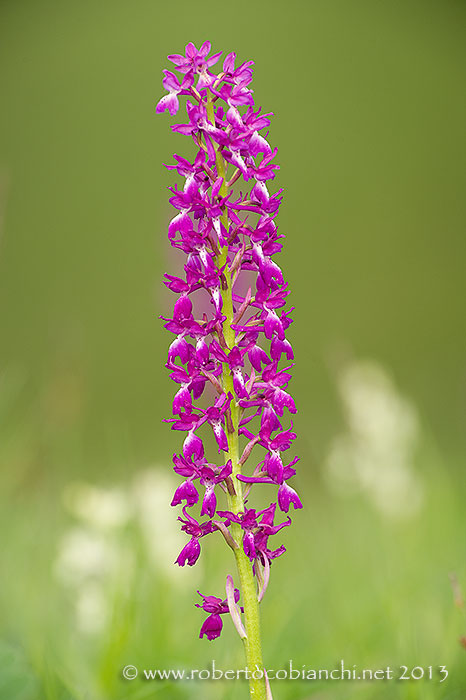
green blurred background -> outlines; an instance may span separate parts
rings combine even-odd
[[[448,681],[275,683],[275,699],[466,698],[466,652],[458,641],[466,629],[459,588],[466,587],[465,513],[466,321],[465,307],[466,139],[466,5],[458,0],[329,0],[210,3],[2,0],[0,7],[0,463],[1,473],[0,700],[233,699],[247,697],[246,684],[123,681],[121,667],[205,668],[213,657],[222,668],[243,664],[238,640],[228,627],[216,643],[196,640],[202,616],[194,606],[197,589],[219,595],[232,561],[216,541],[209,542],[197,573],[170,566],[180,547],[175,511],[166,506],[177,480],[170,472],[170,457],[180,441],[160,420],[169,413],[173,389],[163,367],[169,340],[158,319],[171,302],[159,279],[175,265],[165,239],[170,212],[167,189],[174,178],[162,167],[173,155],[193,152],[188,140],[170,133],[170,118],[154,116],[167,54],[181,52],[186,42],[211,40],[214,48],[256,61],[254,88],[257,105],[275,113],[269,139],[279,147],[280,172],[275,184],[286,189],[279,222],[287,241],[280,262],[291,285],[295,322],[289,332],[296,351],[293,390],[299,409],[295,424],[302,458],[297,484],[306,506],[283,537],[289,553],[276,563],[263,610],[266,665],[331,668],[342,658],[359,667],[448,665]]]

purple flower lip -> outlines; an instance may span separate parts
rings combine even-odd
[[[209,641],[219,637],[223,627],[223,622],[220,616],[230,612],[230,608],[233,601],[238,609],[238,613],[244,610],[236,605],[241,597],[238,588],[231,591],[227,583],[227,592],[230,596],[230,602],[226,599],[222,601],[221,599],[215,596],[206,596],[197,591],[203,600],[201,604],[197,603],[196,607],[200,608],[209,613],[200,630],[200,639],[205,635]],[[231,577],[227,577],[231,580],[231,588],[233,589],[233,583]]]
[[[171,129],[194,140],[195,154],[193,161],[177,154],[167,168],[182,180],[168,190],[173,211],[168,226],[168,239],[183,261],[182,272],[164,275],[164,285],[177,296],[172,310],[163,319],[165,327],[173,336],[166,365],[175,387],[172,405],[171,429],[184,432],[181,449],[173,456],[174,470],[183,480],[175,491],[171,505],[182,506],[181,529],[189,538],[175,561],[180,566],[193,566],[199,559],[203,537],[220,532],[237,556],[249,559],[257,582],[258,599],[262,600],[269,581],[271,563],[286,551],[283,545],[273,549],[268,540],[291,524],[291,517],[274,525],[277,506],[282,514],[303,508],[300,498],[289,482],[295,475],[298,458],[287,455],[296,438],[291,418],[297,410],[290,388],[294,355],[287,333],[292,321],[287,303],[290,291],[278,259],[285,237],[279,232],[277,218],[284,191],[274,186],[279,166],[268,135],[272,115],[255,107],[252,86],[253,60],[238,64],[235,52],[225,55],[221,69],[214,69],[222,53],[211,53],[211,43],[206,40],[199,48],[188,42],[183,53],[168,56],[173,70],[164,70],[163,85],[167,93],[156,104],[156,112],[176,115],[185,97],[186,113]],[[240,593],[228,575],[225,599],[202,595],[197,607],[208,613],[199,635],[213,641],[222,633],[223,615],[229,613],[241,638],[246,638],[238,602]],[[277,499],[259,512],[249,505],[250,497],[259,489],[267,488]]]

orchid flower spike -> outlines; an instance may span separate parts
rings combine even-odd
[[[237,64],[236,53],[230,52],[215,73],[221,53],[212,53],[209,40],[198,47],[188,42],[184,53],[169,55],[173,70],[164,70],[163,86],[167,92],[157,103],[156,112],[174,116],[179,113],[181,97],[185,97],[185,117],[170,126],[173,132],[192,138],[196,152],[192,161],[176,154],[174,164],[165,166],[182,178],[170,191],[174,213],[168,226],[169,243],[183,256],[183,270],[165,276],[165,284],[176,296],[172,311],[163,318],[166,330],[173,334],[166,366],[176,387],[168,423],[186,436],[173,458],[174,470],[183,480],[174,493],[172,506],[182,506],[181,529],[189,538],[175,561],[180,566],[194,566],[201,555],[201,541],[210,534],[221,532],[216,543],[225,541],[235,554],[241,587],[235,589],[232,576],[227,575],[226,598],[202,595],[197,607],[208,613],[199,635],[211,641],[220,636],[224,615],[230,615],[245,647],[248,667],[264,669],[260,638],[259,608],[269,584],[272,562],[286,551],[284,545],[272,545],[269,540],[291,524],[290,510],[302,509],[300,497],[289,481],[295,477],[298,457],[287,455],[296,438],[290,418],[297,410],[289,387],[294,356],[287,334],[292,321],[287,303],[290,291],[276,258],[282,249],[284,235],[278,232],[277,217],[284,191],[273,186],[278,171],[277,150],[267,141],[272,114],[255,107],[251,86],[253,61]],[[252,699],[271,700],[271,688],[265,675],[249,681]],[[250,501],[257,490],[269,493],[269,506],[257,511]]]

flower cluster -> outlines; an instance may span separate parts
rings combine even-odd
[[[163,84],[168,92],[157,104],[156,112],[178,113],[180,95],[186,95],[186,123],[172,125],[172,131],[193,138],[195,151],[192,161],[175,154],[175,164],[166,166],[185,178],[182,188],[174,185],[170,202],[177,211],[167,228],[170,244],[184,254],[184,277],[165,274],[165,286],[178,295],[171,318],[164,318],[166,329],[176,336],[168,350],[167,367],[178,387],[173,400],[172,428],[186,433],[180,454],[173,457],[175,471],[185,479],[173,496],[172,505],[182,505],[181,528],[190,538],[175,562],[181,566],[195,564],[200,554],[200,539],[219,530],[231,547],[242,547],[257,577],[261,598],[267,585],[270,562],[285,551],[285,547],[269,548],[268,538],[292,522],[289,517],[281,524],[273,525],[277,502],[260,511],[246,506],[252,486],[262,483],[276,488],[279,511],[303,507],[295,490],[289,485],[297,459],[288,460],[284,457],[296,437],[292,427],[284,427],[285,410],[294,415],[296,408],[288,389],[292,364],[293,350],[285,334],[292,321],[289,311],[284,310],[289,291],[281,270],[273,258],[283,248],[275,220],[282,197],[282,189],[270,195],[267,183],[272,181],[279,166],[274,163],[277,151],[266,141],[271,114],[263,114],[254,105],[251,83],[253,61],[235,67],[235,53],[228,54],[219,73],[211,72],[221,54],[210,55],[210,42],[205,42],[198,51],[192,43],[187,45],[185,55],[168,56],[181,78],[165,69]],[[200,631],[210,639],[218,637],[222,625],[220,615],[230,610],[226,600],[204,595],[201,607],[210,614]],[[205,443],[209,428],[219,454],[215,464],[207,460]],[[256,449],[263,448],[259,460],[247,475],[244,466]],[[217,511],[217,495],[224,492],[228,509]],[[187,512],[201,501],[200,519]],[[244,183],[244,191],[239,189],[240,178]],[[235,591],[233,607],[239,600]]]

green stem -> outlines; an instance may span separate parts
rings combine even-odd
[[[245,553],[242,545],[243,533],[241,526],[233,522],[231,526],[232,535],[240,547],[234,550],[242,595],[242,603],[244,610],[246,632],[247,636],[244,642],[246,661],[250,676],[249,680],[250,700],[267,700],[265,678],[255,678],[251,677],[255,671],[258,676],[264,670],[262,654],[259,607],[256,585],[253,574],[251,562]],[[227,436],[229,449],[227,457],[232,463],[232,473],[235,495],[227,494],[229,510],[236,514],[244,512],[242,484],[236,477],[242,472],[239,463],[239,407],[237,403],[233,385],[233,380],[228,366],[223,364],[222,386],[226,394],[230,393],[233,398],[230,405],[231,420],[233,429]],[[236,334],[232,326],[234,317],[232,291],[232,277],[230,269],[226,264],[228,246],[224,246],[215,260],[218,267],[225,267],[224,274],[226,282],[225,289],[221,290],[223,302],[223,313],[226,317],[223,327],[223,335],[230,350],[236,344]],[[223,197],[227,196],[226,164],[220,150],[216,146],[216,164],[218,176],[223,178],[223,184],[219,194]],[[214,107],[209,93],[207,108],[208,119],[214,124]],[[220,220],[228,232],[228,214],[226,206]]]

